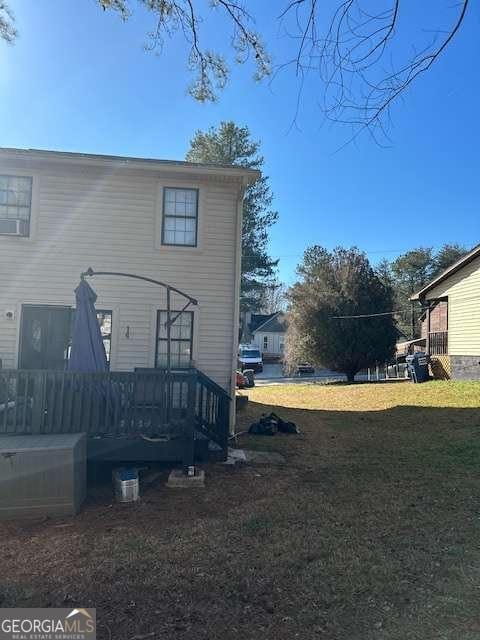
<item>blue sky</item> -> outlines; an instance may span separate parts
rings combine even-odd
[[[193,132],[229,119],[249,126],[254,137],[261,139],[280,221],[271,232],[271,253],[280,259],[280,278],[291,283],[301,254],[309,244],[360,246],[375,263],[383,257],[391,258],[413,246],[460,242],[469,246],[480,242],[480,202],[479,145],[480,88],[478,82],[478,38],[480,18],[479,3],[473,3],[461,32],[446,53],[393,109],[392,144],[382,149],[365,136],[337,152],[347,135],[338,126],[324,125],[312,86],[306,93],[298,119],[298,128],[290,128],[297,94],[294,74],[286,72],[273,83],[254,84],[251,67],[233,68],[231,82],[216,104],[198,104],[186,94],[189,78],[185,60],[185,46],[180,37],[169,42],[160,57],[144,51],[145,34],[152,29],[151,19],[140,10],[126,25],[116,15],[101,11],[93,0],[9,0],[16,15],[20,37],[12,48],[0,42],[0,146],[26,147],[177,159],[184,159]],[[271,19],[279,11],[269,11],[274,4],[251,0],[249,6],[258,6],[258,25],[279,62],[288,55],[291,43],[280,37]],[[205,37],[222,46],[221,20],[214,27],[204,26]]]

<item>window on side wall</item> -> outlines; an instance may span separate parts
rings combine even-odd
[[[193,189],[177,188],[165,187],[163,193],[162,237],[162,245],[197,247],[198,212],[198,189]]]
[[[29,236],[30,230],[31,205],[32,195],[32,178],[27,176],[0,175],[0,235]]]
[[[193,336],[193,312],[189,311],[183,311],[177,318],[171,328],[171,368],[188,368],[192,362]],[[167,322],[167,311],[161,310],[157,312],[157,338],[155,364],[157,368],[167,368],[167,350],[168,346],[166,322]],[[172,320],[179,312],[171,310],[171,314]]]

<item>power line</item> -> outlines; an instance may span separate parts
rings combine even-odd
[[[402,313],[401,311],[393,311],[389,312],[386,312],[371,314],[347,315],[349,316],[334,316],[330,319],[351,319],[366,318],[386,316]]]
[[[334,316],[330,319],[357,319],[366,318],[387,316],[399,314],[404,314],[408,312],[408,309],[404,309],[402,310],[369,314],[348,315],[342,316]],[[480,295],[466,297],[458,298],[457,299],[458,302],[465,302],[473,300],[480,302]]]

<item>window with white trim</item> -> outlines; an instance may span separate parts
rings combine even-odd
[[[179,315],[171,326],[171,364],[172,368],[185,368],[191,366],[192,359],[193,339],[193,312],[189,311],[184,311]],[[168,315],[166,310],[161,310],[157,312],[157,338],[155,366],[159,368],[165,368],[167,365],[167,351],[168,347],[167,330],[166,326]],[[171,319],[176,317],[179,312],[171,310]]]
[[[198,208],[198,189],[177,188],[165,187],[163,193],[162,237],[162,245],[187,246],[193,247],[197,246]]]
[[[268,350],[268,336],[264,336],[263,339],[263,348],[264,350]]]
[[[32,177],[26,176],[0,175],[0,235],[7,235],[28,236],[30,231],[31,202],[32,198]]]

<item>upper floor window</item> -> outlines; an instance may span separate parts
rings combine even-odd
[[[30,224],[32,189],[32,178],[23,176],[0,175],[0,234],[8,235],[29,236]]]
[[[198,201],[198,189],[193,189],[175,188],[165,187],[163,197],[163,213],[162,236],[162,244],[166,245],[197,246]]]

